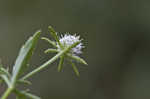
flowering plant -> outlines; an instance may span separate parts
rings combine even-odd
[[[26,68],[28,68],[28,62],[30,59],[34,51],[36,45],[40,37],[41,31],[37,31],[34,35],[27,40],[27,41],[22,47],[17,58],[14,66],[13,67],[12,73],[10,73],[9,69],[5,69],[0,63],[0,77],[1,83],[6,83],[8,87],[7,89],[1,97],[1,99],[7,99],[8,97],[11,93],[15,93],[16,95],[16,99],[41,99],[41,98],[30,93],[29,92],[28,90],[23,91],[18,89],[18,85],[23,84],[31,84],[31,82],[27,80],[29,78],[35,74],[42,70],[48,66],[56,60],[59,59],[58,69],[59,73],[62,69],[65,58],[66,59],[68,60],[77,76],[79,76],[79,72],[73,61],[75,60],[76,61],[84,64],[87,65],[87,64],[83,59],[79,57],[79,54],[82,54],[82,50],[84,47],[82,42],[82,39],[80,39],[80,36],[72,35],[68,34],[62,35],[59,37],[57,33],[51,26],[48,27],[49,31],[55,40],[53,41],[47,38],[43,37],[41,38],[46,41],[50,44],[54,46],[56,48],[50,48],[45,51],[45,53],[56,53],[56,55],[46,62],[40,66],[29,73],[23,76],[24,73]]]

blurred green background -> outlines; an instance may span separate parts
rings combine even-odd
[[[150,9],[150,1],[142,0],[128,0],[124,1],[120,0],[0,0],[0,57],[3,61],[3,64],[12,68],[12,67],[17,56],[19,50],[22,45],[28,38],[32,34],[39,29],[42,29],[43,33],[42,36],[46,36],[51,38],[47,31],[48,25],[52,25],[57,32],[65,32],[76,33],[80,35],[84,38],[84,43],[86,47],[82,56],[88,63],[88,67],[80,64],[78,66],[81,74],[80,78],[76,77],[72,70],[71,66],[65,63],[65,67],[62,73],[57,73],[57,62],[56,62],[40,73],[35,75],[30,79],[34,84],[30,86],[31,92],[37,95],[42,97],[42,99],[150,99],[150,60],[149,62],[150,56]],[[43,53],[45,49],[50,47],[52,47],[40,39],[39,43],[30,63],[31,64],[28,72],[35,68],[49,59],[54,55],[52,54],[46,55]],[[3,86],[1,86],[0,93],[1,95],[2,93]],[[10,96],[9,99],[13,99]]]

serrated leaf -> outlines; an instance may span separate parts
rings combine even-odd
[[[30,37],[21,49],[17,58],[14,67],[13,65],[12,79],[11,79],[13,84],[14,83],[15,83],[18,78],[22,73],[23,75],[23,70],[25,69],[27,65],[29,60],[30,60],[31,57],[36,44],[38,40],[41,33],[41,31],[36,32],[32,37]]]

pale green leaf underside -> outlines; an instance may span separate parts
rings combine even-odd
[[[41,33],[41,31],[37,31],[39,32],[36,32],[33,36],[28,39],[28,40],[21,49],[17,58],[15,64],[13,68],[12,77],[12,79],[11,79],[13,83],[16,82],[17,78],[21,75],[23,70],[27,67],[28,62],[31,57],[36,44],[38,40]]]

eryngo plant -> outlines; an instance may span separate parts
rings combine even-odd
[[[34,35],[27,40],[27,41],[22,47],[16,60],[15,64],[11,73],[9,69],[5,69],[0,63],[0,78],[1,83],[6,83],[8,87],[7,89],[1,97],[1,99],[7,99],[8,97],[11,93],[15,93],[16,95],[16,99],[41,99],[41,98],[30,93],[29,92],[28,90],[19,90],[18,87],[19,85],[24,84],[32,84],[27,79],[45,68],[58,59],[59,59],[58,68],[59,73],[62,69],[65,58],[66,59],[68,60],[77,76],[79,76],[79,72],[77,68],[74,63],[74,59],[76,61],[84,64],[87,65],[87,64],[83,59],[79,57],[79,54],[82,54],[82,48],[84,48],[84,47],[81,41],[80,36],[72,35],[68,34],[62,35],[59,37],[55,31],[50,25],[48,28],[50,32],[54,39],[55,40],[51,40],[47,38],[43,37],[41,38],[46,41],[50,44],[53,45],[54,48],[50,48],[45,51],[45,53],[56,53],[56,55],[40,66],[29,73],[28,73],[24,75],[26,67],[27,69],[28,67],[28,62],[30,59],[34,51],[36,45],[40,37],[41,31],[37,31]]]

